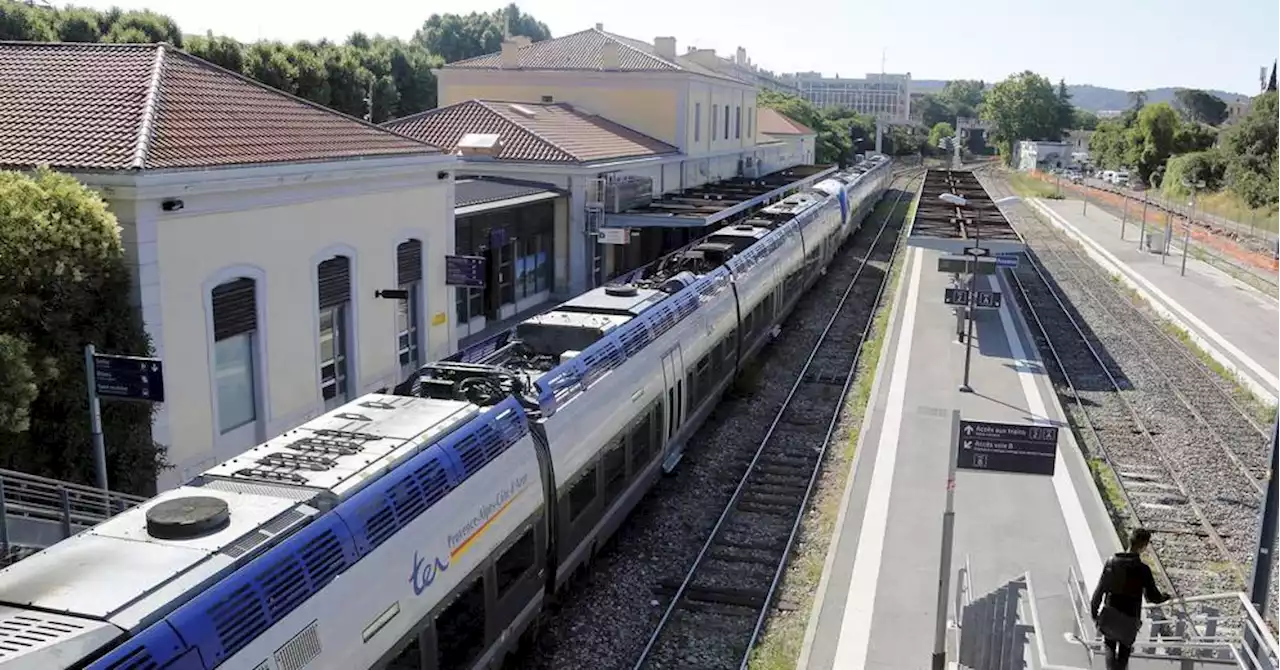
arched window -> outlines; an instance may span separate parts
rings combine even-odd
[[[422,245],[421,240],[409,239],[399,244],[396,253],[396,262],[397,282],[400,288],[408,292],[408,299],[399,301],[397,316],[397,347],[399,363],[404,377],[415,372],[421,367],[420,344],[423,266]]]
[[[318,284],[320,383],[322,396],[327,410],[348,402],[350,341],[352,328],[350,323],[351,279],[351,265],[349,257],[339,255],[319,263],[317,267]]]
[[[255,351],[258,328],[255,279],[240,277],[220,284],[212,289],[211,295],[214,338],[214,371],[218,432],[223,435],[254,423],[257,418],[257,400]]]

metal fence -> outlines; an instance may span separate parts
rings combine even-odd
[[[58,540],[67,538],[83,529],[91,527],[143,502],[146,498],[121,493],[105,491],[92,487],[4,469],[0,469],[0,567],[16,561]]]

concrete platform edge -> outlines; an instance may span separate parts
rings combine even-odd
[[[1029,198],[1025,200],[1037,214],[1045,217],[1057,228],[1082,245],[1088,255],[1109,272],[1117,276],[1125,285],[1138,293],[1158,314],[1184,331],[1193,342],[1234,375],[1238,381],[1259,397],[1275,405],[1278,397],[1277,388],[1269,388],[1255,377],[1256,372],[1248,369],[1251,362],[1253,367],[1260,367],[1241,352],[1237,358],[1229,355],[1202,333],[1201,329],[1213,333],[1211,329],[1201,323],[1199,328],[1189,324],[1180,312],[1185,310],[1168,298],[1155,295],[1143,278],[1134,276],[1134,272],[1096,243],[1035,198]]]
[[[861,423],[853,460],[848,470],[839,510],[824,562],[823,570],[808,617],[805,634],[795,670],[807,669],[833,565],[838,549],[858,469],[866,452],[863,443],[876,419],[874,404],[879,396],[881,388],[887,377],[884,373],[891,357],[883,355],[882,351],[868,397],[869,401]],[[902,249],[903,257],[898,285],[895,290],[891,314],[885,330],[885,344],[896,335],[903,315],[903,305],[908,282],[902,280],[908,273],[910,263],[916,260],[913,249],[904,245]]]
[[[1036,373],[1037,385],[1041,398],[1066,430],[1062,431],[1065,443],[1061,451],[1072,481],[1084,507],[1093,537],[1101,556],[1105,557],[1122,549],[1122,542],[1096,484],[1082,448],[1077,441],[1060,398],[1054,388],[1043,359],[1035,343],[1033,330],[1020,309],[1010,309],[1010,313],[1020,334],[1026,338],[1026,354],[1040,366],[1040,371]],[[1006,277],[1002,272],[1000,280],[1006,293],[1013,293]],[[1081,489],[1087,490],[1087,495],[1080,495]]]

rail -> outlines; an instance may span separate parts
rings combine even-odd
[[[693,586],[696,577],[705,576],[700,571],[722,530],[730,527],[728,522],[747,497],[743,494],[754,477],[769,460],[765,455],[766,449],[774,443],[775,432],[786,416],[815,361],[831,341],[843,333],[834,327],[838,319],[849,314],[845,309],[884,234],[894,220],[906,194],[914,197],[914,189],[907,188],[920,174],[908,175],[906,185],[899,192],[829,319],[741,478],[707,538],[671,599],[634,665],[635,670],[645,667],[654,656],[664,634],[669,634],[674,614],[686,597],[692,600],[693,592],[703,590]],[[734,648],[735,655],[740,650],[739,667],[745,670],[778,588],[821,468],[827,448],[839,422],[841,408],[854,376],[862,349],[874,319],[875,307],[883,302],[889,275],[887,271],[879,280],[872,304],[859,337],[852,344],[852,361],[848,369],[809,384],[843,385],[839,401],[834,407],[823,438],[808,471],[797,475],[806,478],[805,488],[798,498],[798,507],[788,503],[787,513],[778,513],[779,521],[786,526],[777,539],[787,538],[779,553],[772,556],[770,582],[762,598],[748,603],[739,601],[736,605],[753,608],[756,616],[741,616],[739,620],[754,625],[744,648]],[[904,222],[893,241],[889,259],[895,258],[910,222]],[[724,631],[720,631],[717,643],[726,646],[730,644]],[[786,454],[785,449],[778,447],[780,454]],[[901,175],[894,175],[895,182]]]
[[[115,492],[103,491],[97,488],[10,470],[0,469],[0,567],[21,553],[17,548],[22,544],[10,537],[10,524],[21,519],[60,526],[62,540],[81,529],[96,525],[127,509],[145,502],[146,498]]]

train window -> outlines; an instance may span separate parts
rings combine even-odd
[[[621,493],[625,489],[626,479],[626,468],[625,435],[616,439],[612,447],[605,454],[603,458],[604,486],[604,505],[610,505]]]
[[[533,528],[529,527],[523,535],[500,556],[495,564],[498,592],[498,598],[504,597],[509,591],[534,564],[535,560],[535,552]]]
[[[469,667],[484,648],[486,619],[485,608],[484,577],[477,578],[459,594],[455,600],[438,616],[435,622],[439,657],[438,669],[445,670]]]
[[[636,476],[649,461],[653,442],[652,427],[655,415],[651,413],[643,418],[632,428],[629,439],[631,451],[630,460],[632,476]],[[655,408],[657,412],[656,419],[657,425],[662,425],[661,406],[660,404]]]
[[[597,487],[596,477],[598,472],[596,466],[592,466],[571,488],[569,492],[569,517],[571,522],[577,519],[588,507],[596,497]]]

